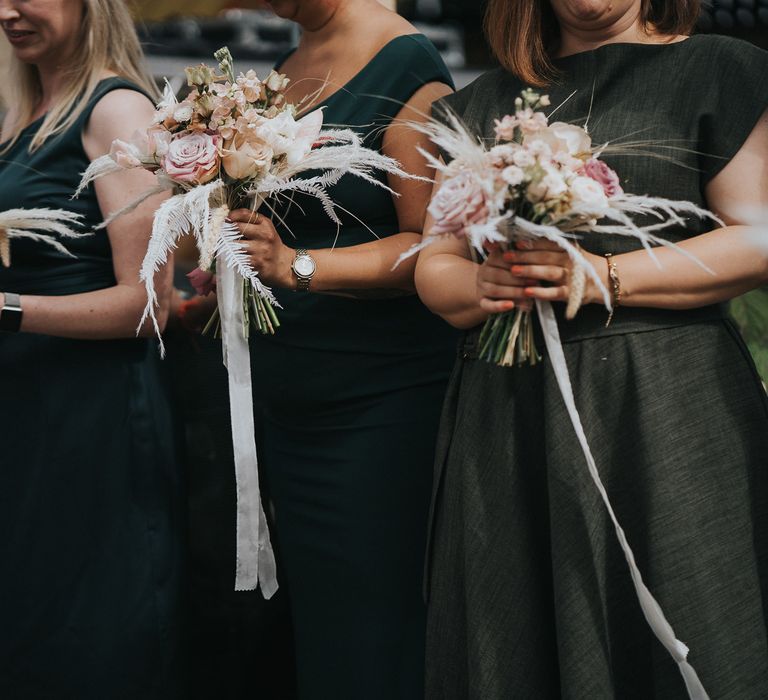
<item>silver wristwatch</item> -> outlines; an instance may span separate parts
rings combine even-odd
[[[292,264],[292,270],[297,279],[296,291],[308,291],[311,280],[316,270],[316,263],[306,249],[298,249]]]

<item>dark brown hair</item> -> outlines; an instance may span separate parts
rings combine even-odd
[[[559,36],[558,22],[548,0],[489,0],[485,18],[485,31],[492,51],[503,67],[517,76],[528,85],[543,87],[552,82],[558,73],[551,62],[551,52],[556,49]],[[667,35],[690,34],[699,15],[701,0],[642,0],[641,17],[647,27]]]

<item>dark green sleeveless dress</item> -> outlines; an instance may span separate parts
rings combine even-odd
[[[424,548],[435,441],[441,404],[458,337],[413,295],[396,299],[360,300],[319,294],[279,291],[281,327],[274,337],[255,337],[251,344],[255,396],[266,405],[262,459],[276,515],[276,538],[282,563],[278,580],[289,590],[294,618],[300,698],[324,700],[403,700],[422,697],[425,609],[421,594]],[[344,88],[323,103],[326,124],[350,125],[366,135],[366,146],[381,148],[384,129],[417,90],[431,81],[451,84],[451,78],[434,47],[421,34],[395,38]],[[391,194],[355,178],[345,177],[330,194],[346,211],[340,232],[315,200],[303,196],[281,214],[286,222],[279,232],[289,247],[315,249],[364,243],[400,232]]]
[[[477,359],[477,330],[468,334],[449,387],[441,430],[431,559],[427,657],[427,697],[431,700],[608,700],[673,700],[687,697],[678,668],[645,623],[614,529],[592,481],[547,358],[535,367],[500,368]],[[679,637],[691,648],[689,658],[712,700],[759,700],[768,697],[768,401],[741,337],[719,305],[684,312],[619,307],[608,330],[605,310],[596,305],[582,309],[574,322],[559,321],[578,409],[601,476],[644,578]],[[613,44],[557,61],[563,78],[548,91],[554,108],[568,98],[555,119],[582,124],[588,115],[593,143],[633,141],[662,156],[605,154],[628,192],[689,200],[705,206],[704,187],[738,151],[768,105],[768,54],[743,42],[715,36],[698,36],[670,45]],[[477,134],[493,139],[493,119],[513,112],[521,81],[498,68],[446,101]],[[591,251],[620,253],[638,247],[631,240],[586,236],[582,244]],[[691,219],[686,227],[663,234],[679,241],[705,231],[707,224]]]
[[[20,333],[0,336],[0,697],[22,700],[59,698],[63,700],[166,699],[179,696],[177,673],[180,546],[179,483],[167,396],[154,342],[140,339],[89,341]],[[0,209],[43,207],[70,209],[82,213],[88,229],[103,221],[92,187],[76,200],[70,199],[88,162],[80,136],[97,101],[112,89],[137,87],[118,78],[101,81],[83,113],[71,128],[30,155],[27,148],[41,120],[31,124],[0,161]],[[77,259],[67,258],[47,246],[22,240],[12,242],[12,267],[0,269],[0,290],[29,295],[58,296],[96,291],[115,284],[110,245],[105,231],[66,244]]]

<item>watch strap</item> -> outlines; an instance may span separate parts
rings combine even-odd
[[[23,313],[22,311],[20,297],[18,294],[10,292],[4,292],[4,304],[0,312],[0,331],[5,332],[17,332],[20,330]]]

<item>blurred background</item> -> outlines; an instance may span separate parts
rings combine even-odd
[[[209,58],[215,50],[224,44],[228,45],[236,59],[259,71],[269,67],[297,42],[297,29],[290,22],[274,17],[263,0],[133,0],[145,48],[153,70],[159,76],[177,76],[190,59]],[[439,49],[448,67],[452,69],[458,87],[464,86],[493,62],[483,39],[481,26],[484,4],[483,0],[380,0],[414,23]],[[768,0],[713,0],[705,3],[698,27],[700,32],[715,32],[739,37],[768,48]]]

